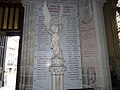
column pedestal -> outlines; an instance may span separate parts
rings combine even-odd
[[[51,87],[52,89],[50,90],[64,90],[64,75],[65,67],[62,60],[60,59],[52,59],[52,62],[50,63],[52,63],[50,67],[49,66],[49,70],[51,73],[51,82],[52,86]]]

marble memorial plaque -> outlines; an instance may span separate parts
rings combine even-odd
[[[47,0],[48,9],[49,9],[52,19],[53,20],[55,19],[58,14],[60,5],[62,2],[64,11],[63,14],[63,29],[60,34],[61,42],[60,40],[61,46],[60,44],[62,51],[65,62],[66,70],[64,74],[64,90],[71,89],[77,89],[82,88],[82,79],[81,64],[80,45],[80,37],[79,30],[78,5],[78,1],[76,0],[51,0]],[[50,60],[52,56],[52,51],[49,46],[51,37],[47,31],[45,30],[44,21],[44,17],[42,7],[43,7],[43,3],[39,3],[36,7],[37,7],[36,14],[36,33],[35,54],[34,69],[33,86],[33,90],[51,90],[51,73],[49,72],[49,68],[51,60]]]

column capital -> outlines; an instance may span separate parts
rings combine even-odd
[[[62,66],[64,67],[60,67],[56,66],[58,67],[52,66],[51,67],[50,65],[49,70],[51,73],[51,74],[56,75],[63,75],[66,67]]]
[[[64,67],[64,61],[65,63],[64,59],[58,58],[52,58],[51,61],[51,66],[60,67]]]

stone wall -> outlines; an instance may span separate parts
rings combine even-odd
[[[88,71],[92,70],[91,71],[93,74],[95,70],[96,79],[95,77],[93,80],[96,80],[95,87],[99,89],[96,90],[111,90],[111,84],[110,77],[109,66],[106,43],[106,38],[104,28],[103,13],[102,8],[103,2],[98,0],[89,0],[90,2],[90,6],[88,7],[87,6],[83,8],[89,8],[91,10],[87,10],[90,11],[88,15],[89,15],[91,19],[91,16],[94,23],[92,23],[93,28],[94,26],[94,32],[92,32],[94,35],[93,39],[90,40],[93,41],[95,45],[95,48],[93,48],[95,52],[96,53],[92,52],[92,54],[93,56],[87,60],[82,56],[83,65],[82,66],[84,71],[86,67],[86,66],[91,68],[87,69]],[[33,80],[34,59],[34,57],[35,49],[34,51],[35,41],[35,29],[36,31],[35,22],[35,18],[36,16],[35,11],[38,0],[22,0],[23,5],[25,9],[24,20],[23,36],[22,45],[22,51],[21,64],[20,69],[21,67],[20,76],[20,82],[19,89],[22,90],[32,90]],[[82,6],[79,6],[80,10],[79,9],[80,15],[80,20],[82,19],[81,17],[84,16],[87,11],[86,12],[82,11],[85,9],[81,10],[81,8]],[[85,17],[86,20],[88,20],[88,17]],[[79,1],[80,5],[82,5],[82,3],[80,2]],[[44,2],[40,0],[39,0],[39,2]],[[86,43],[89,45],[89,44],[87,41]],[[82,0],[80,1],[85,1],[86,0]],[[87,34],[90,35],[90,33]],[[83,43],[82,40],[81,43]],[[83,56],[83,51],[82,54]],[[80,38],[82,38],[81,36]],[[93,62],[92,60],[93,58]]]

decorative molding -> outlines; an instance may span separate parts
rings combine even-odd
[[[52,73],[50,74],[57,75],[64,75],[65,67],[64,66],[62,67],[58,67],[50,66],[49,71]]]

